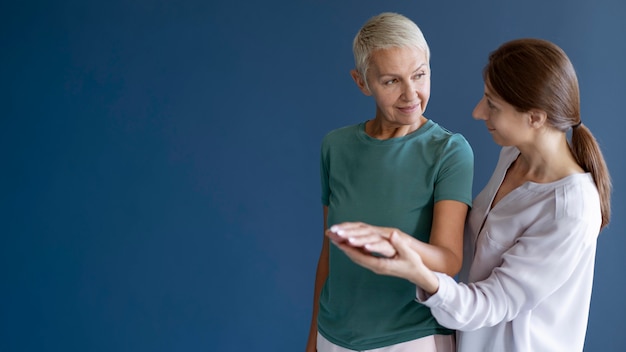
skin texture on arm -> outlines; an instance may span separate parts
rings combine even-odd
[[[461,202],[449,200],[443,200],[435,203],[432,228],[429,242],[428,244],[414,239],[410,244],[413,249],[419,254],[427,267],[434,271],[445,273],[451,276],[456,275],[461,269],[463,258],[463,237],[465,220],[468,212],[468,206]]]
[[[317,318],[319,307],[319,299],[322,288],[328,276],[329,268],[329,241],[328,237],[324,236],[323,243],[317,266],[314,290],[314,298],[311,323],[308,341],[306,347],[306,352],[316,352],[317,350],[316,342],[317,338]],[[324,229],[327,229],[327,221],[328,207],[324,205],[323,209]]]
[[[376,253],[386,257],[393,257],[397,255],[397,250],[389,241],[391,234],[395,232],[401,235],[407,242],[411,249],[418,253],[425,265],[432,270],[454,276],[459,272],[462,264],[463,242],[463,232],[465,220],[468,210],[468,206],[461,202],[449,200],[443,200],[436,203],[434,207],[433,220],[429,243],[422,242],[394,228],[372,226],[364,223],[344,223],[333,226],[325,233],[334,243],[352,247],[370,255]]]

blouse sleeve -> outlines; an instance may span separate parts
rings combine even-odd
[[[502,264],[494,269],[485,280],[468,284],[456,283],[451,277],[437,272],[440,283],[439,291],[428,298],[419,288],[417,294],[417,301],[431,308],[432,313],[440,324],[449,328],[466,331],[492,326],[505,321],[511,321],[522,311],[532,309],[553,293],[571,277],[582,258],[589,251],[595,251],[595,243],[600,229],[596,222],[578,218],[565,217],[548,221],[541,226],[528,229],[502,257]]]

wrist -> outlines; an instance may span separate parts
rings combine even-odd
[[[424,273],[422,273],[416,278],[412,281],[426,293],[430,296],[438,292],[439,286],[439,280],[436,274],[428,269],[426,269]]]
[[[424,288],[424,290],[430,294],[431,295],[436,294],[439,288],[439,280],[437,276],[431,271],[429,271],[429,276],[428,281]]]

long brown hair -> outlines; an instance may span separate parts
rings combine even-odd
[[[592,175],[600,196],[602,220],[601,229],[610,222],[610,198],[612,186],[610,176],[604,158],[597,142],[590,130],[582,124],[580,113],[580,97],[578,81],[573,65],[563,50],[549,41],[528,38],[515,40],[505,43],[490,54],[488,63],[483,72],[485,83],[500,97],[521,112],[526,112],[532,109],[541,109],[547,113],[548,124],[561,131],[566,132],[572,127],[570,147],[575,159],[584,170]]]

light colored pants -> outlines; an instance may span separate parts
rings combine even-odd
[[[449,335],[433,335],[385,347],[363,351],[359,352],[455,352],[455,334]],[[347,349],[336,345],[325,339],[319,332],[317,335],[317,352],[354,352],[354,350]]]

